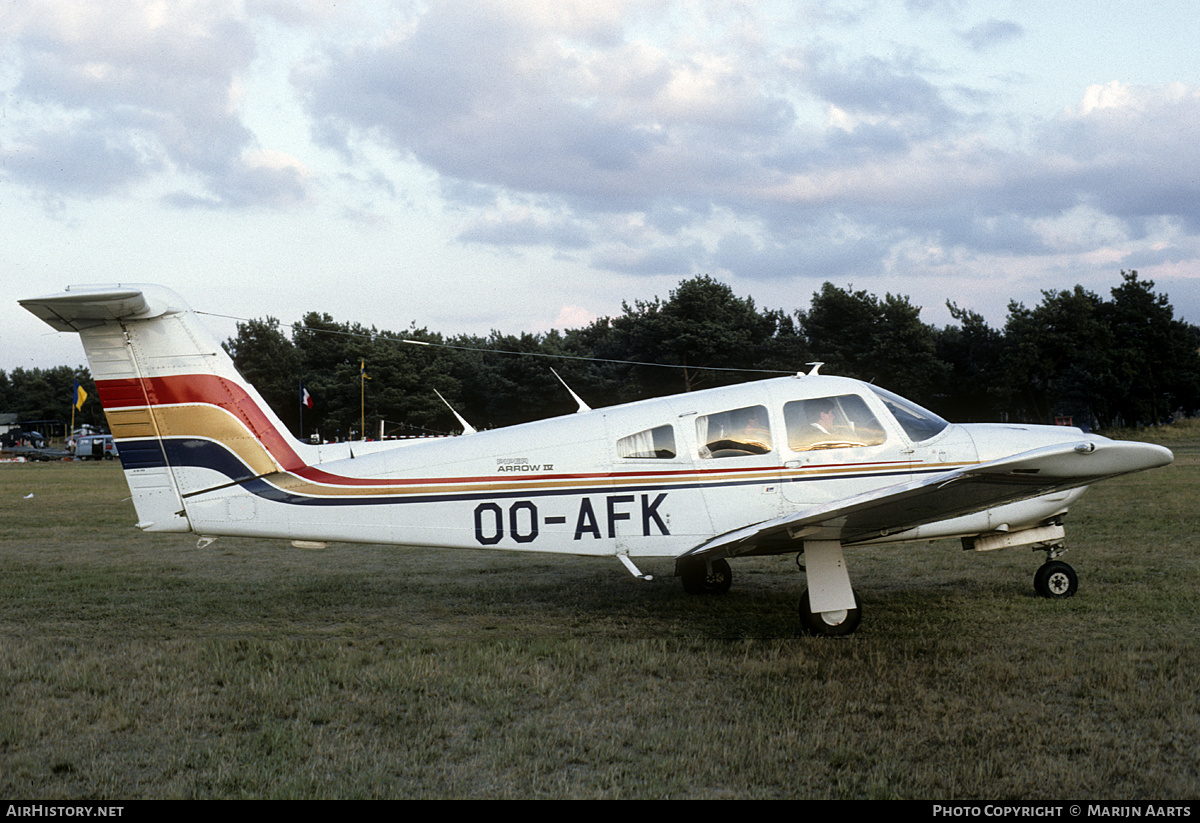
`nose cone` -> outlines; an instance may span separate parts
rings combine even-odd
[[[1110,441],[1111,446],[1120,448],[1125,460],[1131,465],[1136,466],[1129,471],[1137,471],[1161,467],[1171,464],[1174,459],[1173,451],[1160,445],[1127,441]]]

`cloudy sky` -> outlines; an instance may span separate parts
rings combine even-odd
[[[822,283],[909,296],[930,323],[949,323],[949,299],[1003,325],[1009,300],[1037,304],[1042,289],[1088,288],[1106,297],[1124,269],[1136,269],[1170,296],[1177,315],[1200,324],[1200,20],[1188,2],[905,0],[825,3],[802,0],[486,0],[369,2],[310,0],[26,0],[0,3],[0,369],[84,362],[74,337],[54,334],[14,302],[74,283],[156,282],[172,287],[203,312],[294,321],[310,309],[389,330],[419,325],[444,332],[546,331],[621,312],[621,301],[664,296],[682,279],[707,272],[767,308],[803,309]],[[212,320],[220,337],[234,333],[233,321]]]

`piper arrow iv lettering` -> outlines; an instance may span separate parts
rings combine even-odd
[[[1044,550],[1046,561],[1033,576],[1036,590],[1047,598],[1070,597],[1077,589],[1077,573],[1063,561],[1064,516],[1090,483],[1169,464],[1174,456],[1161,446],[1119,441],[1058,426],[953,424],[889,391],[848,378],[808,373],[592,410],[580,401],[580,413],[496,430],[418,441],[312,445],[295,440],[180,296],[158,285],[79,286],[19,303],[56,329],[80,334],[143,530],[152,532],[193,532],[205,542],[223,535],[315,542],[343,541],[432,547],[511,550],[614,557],[638,578],[637,558],[672,558],[686,592],[721,594],[732,584],[731,560],[748,555],[803,554],[806,584],[798,612],[804,629],[819,635],[848,635],[858,627],[862,611],[847,569],[845,548],[954,537],[975,551],[1021,546]]]

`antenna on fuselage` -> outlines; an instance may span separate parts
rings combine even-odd
[[[816,376],[819,374],[819,370],[825,363],[818,361],[814,361],[806,364],[812,367],[806,376]]]
[[[468,423],[446,400],[436,389],[433,389],[435,393],[450,410],[463,428],[463,434],[467,434],[476,433],[477,430]]]
[[[559,374],[551,366],[551,371],[570,394],[576,402],[578,406],[576,413],[582,413],[592,411],[591,407],[577,395]]]

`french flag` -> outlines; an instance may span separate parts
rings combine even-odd
[[[306,388],[302,384],[300,388],[301,392],[301,396],[300,399],[303,406],[310,409],[314,407],[314,402],[310,394]]]

